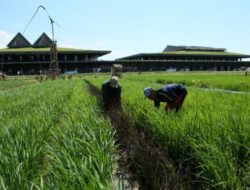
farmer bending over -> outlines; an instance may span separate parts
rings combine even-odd
[[[114,76],[110,79],[110,80],[103,83],[102,86],[102,96],[104,103],[105,108],[106,110],[110,110],[114,108],[119,108],[121,105],[121,87],[119,83],[118,82],[118,77]]]
[[[169,84],[159,89],[155,90],[150,87],[145,88],[144,91],[144,95],[149,99],[154,101],[154,105],[158,108],[160,107],[160,102],[166,102],[165,110],[167,111],[170,110],[175,110],[177,113],[182,106],[184,100],[187,94],[187,92],[186,87],[180,84]]]

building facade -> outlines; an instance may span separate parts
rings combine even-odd
[[[142,53],[129,56],[117,59],[116,61],[122,62],[129,67],[133,65],[137,67],[136,70],[166,70],[170,69],[183,70],[234,70],[239,69],[242,67],[246,67],[250,65],[249,61],[244,61],[243,58],[250,58],[250,55],[241,54],[237,53],[227,52],[225,48],[217,48],[197,46],[174,46],[168,45],[162,52],[158,53]]]
[[[129,71],[194,71],[198,70],[209,71],[223,71],[240,70],[243,68],[250,67],[250,61],[245,61],[244,58],[250,58],[250,55],[241,54],[237,53],[227,52],[225,48],[216,48],[197,46],[174,46],[168,45],[161,53],[141,53],[117,59],[113,61],[101,61],[97,59],[102,56],[112,52],[110,51],[91,50],[57,47],[58,64],[59,70],[63,73],[73,73],[96,72],[110,72],[112,64],[121,64],[124,72]],[[0,50],[0,71],[8,75],[37,74],[47,74],[50,68],[51,58],[50,47],[51,49],[52,40],[44,33],[32,44],[19,32],[9,43],[6,48]]]
[[[32,44],[19,32],[9,43],[6,48],[0,50],[0,56],[1,66],[0,70],[1,70],[8,75],[25,74],[37,74],[44,73],[48,72],[50,63],[50,48],[53,41],[44,33]],[[88,50],[71,48],[67,48],[57,47],[58,62],[59,68],[62,73],[72,71],[83,72],[89,69],[93,63],[98,62],[98,58],[111,52],[112,51]]]

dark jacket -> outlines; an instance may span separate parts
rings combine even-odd
[[[118,87],[116,88],[111,87],[110,82],[111,81],[106,81],[106,82],[102,84],[102,96],[105,106],[108,106],[112,100],[114,104],[115,103],[120,104],[121,94],[121,87],[118,83]]]
[[[175,102],[176,99],[181,95],[186,95],[187,93],[186,87],[180,84],[170,84],[161,88],[156,91],[157,97],[155,101],[154,102],[155,106],[158,107],[160,106],[160,102],[165,102],[170,103]]]

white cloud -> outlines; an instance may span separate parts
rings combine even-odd
[[[0,48],[5,48],[10,41],[13,37],[14,35],[3,30],[0,30]]]

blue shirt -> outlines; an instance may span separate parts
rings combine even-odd
[[[165,86],[157,90],[156,93],[157,96],[155,100],[154,101],[155,106],[158,107],[160,106],[160,102],[165,102],[169,103],[174,102],[177,98],[179,96],[187,92],[186,87],[180,84],[168,84],[170,85],[165,85]]]

